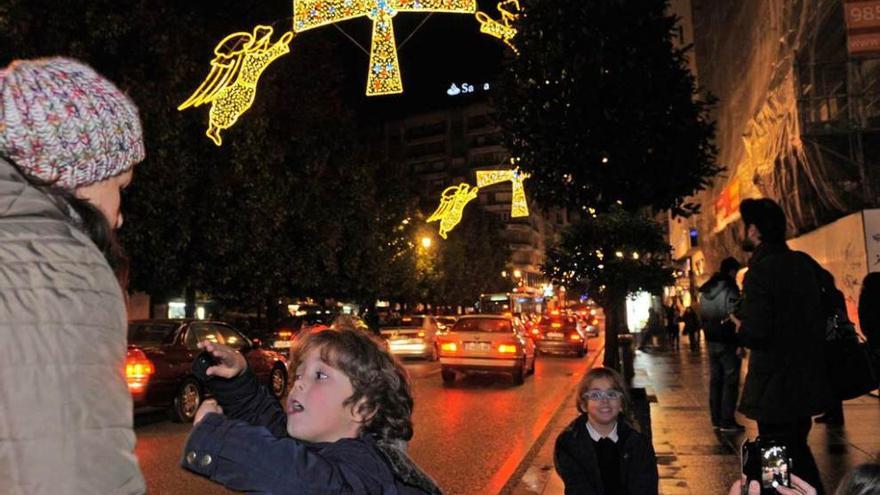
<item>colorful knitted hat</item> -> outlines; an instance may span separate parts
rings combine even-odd
[[[0,72],[0,155],[10,159],[30,175],[69,190],[104,180],[124,172],[145,158],[142,131],[137,109],[133,102],[110,82],[82,63],[66,58],[54,58],[15,61]]]

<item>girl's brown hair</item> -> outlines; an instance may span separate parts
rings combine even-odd
[[[605,378],[611,382],[612,388],[622,393],[621,406],[621,411],[620,415],[625,419],[632,420],[631,408],[631,401],[624,381],[620,374],[611,368],[599,367],[592,369],[582,378],[577,387],[576,392],[577,409],[582,413],[587,414],[587,404],[588,400],[585,394],[589,391],[594,381],[601,378]]]
[[[849,473],[841,482],[834,495],[875,495],[880,494],[880,463],[873,462],[860,465]]]
[[[385,348],[377,338],[358,330],[344,328],[339,330],[330,329],[305,333],[298,337],[291,352],[291,369],[295,370],[311,350],[319,350],[322,361],[341,371],[350,379],[354,392],[343,404],[348,407],[358,407],[357,411],[366,418],[361,431],[372,435],[379,440],[392,441],[398,440],[409,441],[413,435],[412,416],[413,400],[406,370]]]

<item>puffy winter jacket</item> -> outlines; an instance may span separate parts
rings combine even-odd
[[[145,492],[144,481],[133,453],[135,438],[132,427],[132,402],[123,373],[126,350],[126,314],[120,286],[100,250],[70,220],[58,204],[32,185],[9,163],[0,159],[0,343],[0,493],[28,495],[135,494]]]

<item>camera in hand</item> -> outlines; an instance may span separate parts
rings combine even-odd
[[[199,381],[204,382],[211,378],[207,373],[208,368],[219,363],[209,351],[203,351],[195,358],[192,364],[192,373]]]
[[[791,461],[787,447],[784,443],[771,439],[763,439],[759,437],[753,442],[747,441],[742,444],[742,460],[743,472],[747,477],[749,481],[759,481],[762,494],[777,494],[776,487],[790,487]]]

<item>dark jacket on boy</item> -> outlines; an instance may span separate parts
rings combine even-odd
[[[270,494],[309,494],[432,495],[442,493],[434,482],[399,449],[365,434],[356,439],[344,439],[330,443],[308,443],[288,437],[286,429],[286,416],[279,402],[264,387],[260,386],[252,372],[248,369],[243,375],[230,380],[210,378],[210,386],[225,414],[207,414],[192,431],[186,443],[181,466],[234,490]]]
[[[556,469],[564,483],[566,495],[606,495],[606,490],[602,482],[596,449],[587,429],[587,414],[582,414],[571,423],[559,436],[556,441],[554,456],[554,462]],[[617,426],[618,440],[616,444],[620,453],[620,464],[619,483],[623,495],[656,495],[658,491],[658,471],[654,449],[649,439],[621,420]]]

